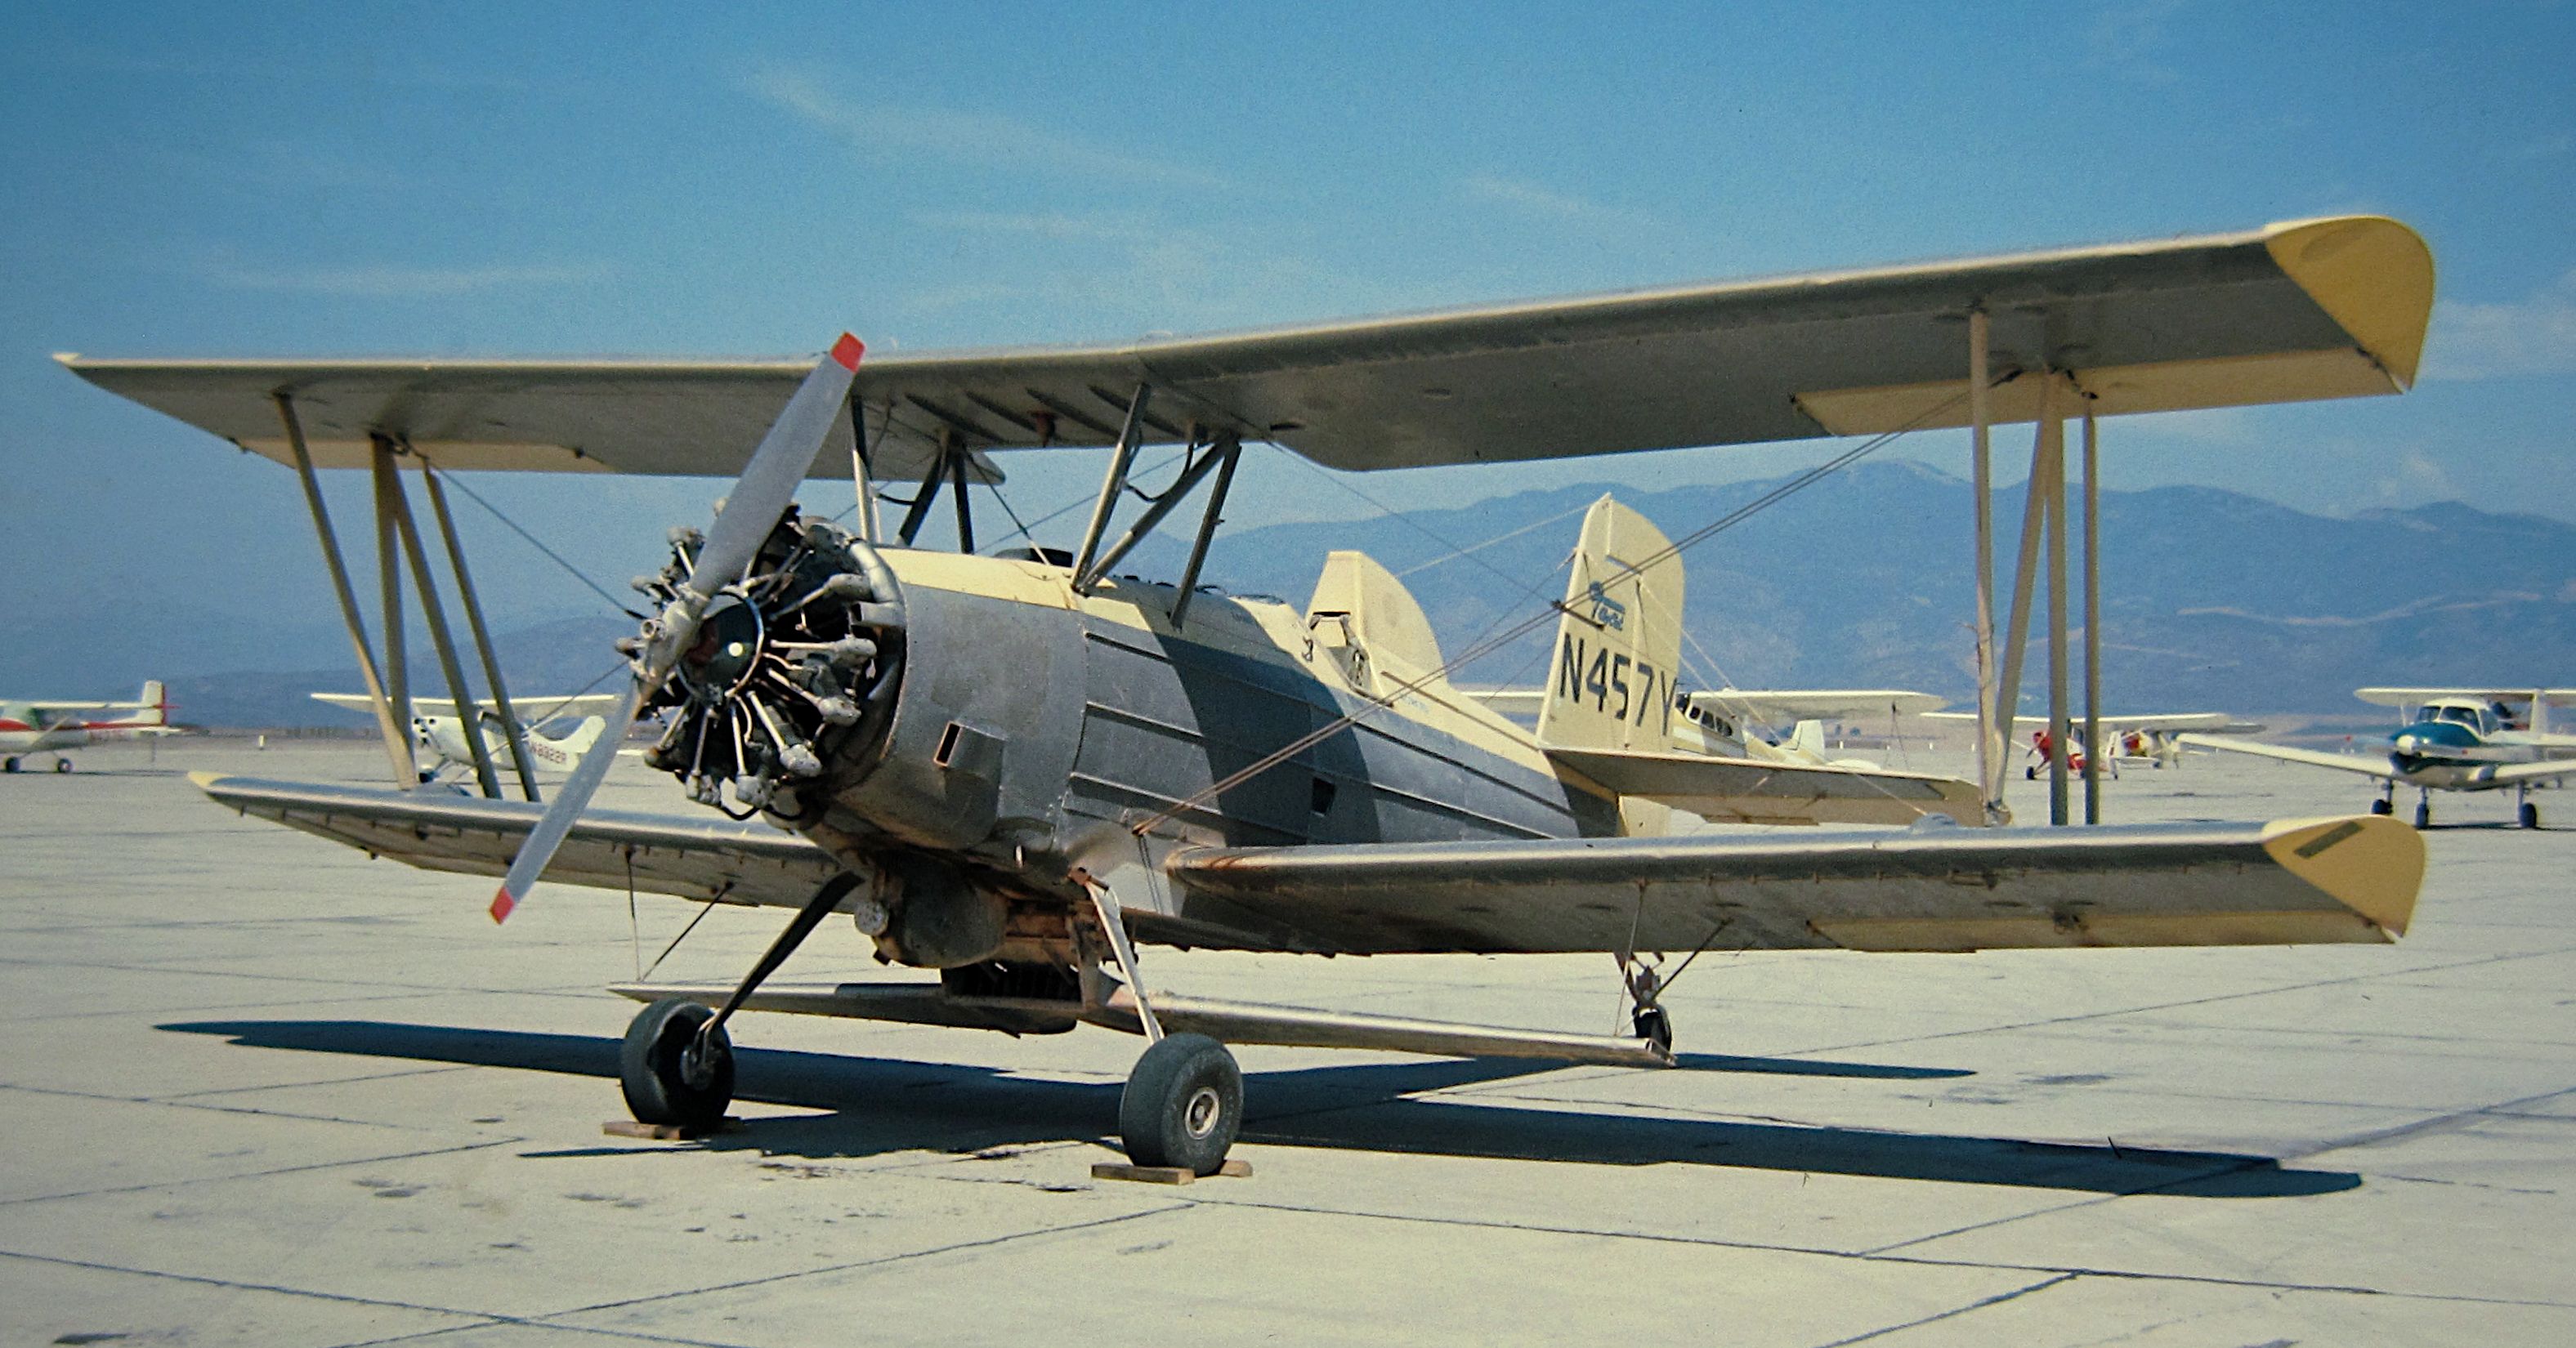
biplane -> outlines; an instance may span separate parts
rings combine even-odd
[[[2398,708],[2403,722],[2386,737],[2387,750],[2379,755],[2334,754],[2217,735],[2185,735],[2185,743],[2365,775],[2377,780],[2380,792],[2369,808],[2376,815],[2393,815],[2395,792],[2403,785],[2419,792],[2413,819],[2418,829],[2432,825],[2431,792],[2514,790],[2517,824],[2524,828],[2539,828],[2539,810],[2529,793],[2576,775],[2576,735],[2551,732],[2550,707],[2576,701],[2576,689],[2375,687],[2355,690],[2360,701]]]
[[[1900,951],[2393,940],[2408,925],[2425,855],[2414,832],[2377,817],[2064,830],[1957,826],[1943,783],[1722,755],[1676,734],[1682,541],[1609,499],[1587,514],[1562,596],[1493,640],[1557,627],[1537,725],[1524,728],[1449,682],[1490,640],[1451,654],[1401,582],[1362,553],[1334,552],[1303,610],[1199,585],[1244,445],[1268,443],[1339,470],[1466,464],[1975,425],[2105,414],[2401,391],[2411,380],[2431,297],[2430,254],[2402,224],[2350,217],[2220,235],[1110,346],[911,354],[873,361],[846,335],[820,361],[64,360],[79,377],[297,468],[371,693],[402,678],[400,658],[376,665],[314,474],[356,466],[374,472],[389,645],[406,555],[458,703],[468,702],[401,483],[416,468],[446,529],[440,474],[480,469],[739,475],[708,528],[674,530],[611,726],[668,714],[647,761],[708,813],[697,820],[588,812],[620,735],[608,734],[547,804],[206,776],[218,803],[416,867],[503,878],[488,911],[504,920],[541,878],[794,910],[775,942],[730,986],[632,985],[621,1085],[640,1121],[704,1126],[730,1101],[733,1016],[754,1009],[1036,1033],[1103,1025],[1147,1040],[1120,1102],[1119,1137],[1133,1161],[1214,1172],[1243,1117],[1232,1043],[1335,1046],[1649,1066],[1674,1063],[1659,957],[1711,948]],[[1138,945],[1359,956],[1400,952],[1592,952],[1612,955],[1629,1000],[1631,1036],[1512,1029],[1257,1005],[1148,990]],[[968,487],[1000,481],[1000,459],[1067,446],[1108,447],[1108,471],[1076,547],[976,550]],[[936,972],[935,981],[786,985],[770,976],[829,915],[845,915],[885,961]],[[1863,796],[1916,824],[1880,830],[1696,833],[1697,820]],[[1195,539],[1173,584],[1115,574],[1136,543],[1205,487]],[[1145,444],[1180,446],[1183,468],[1113,535]],[[793,494],[815,473],[860,483],[849,528],[799,512]],[[957,515],[958,552],[912,546],[943,486]],[[917,483],[899,525],[878,517],[877,481]],[[403,779],[393,687],[375,703]]]

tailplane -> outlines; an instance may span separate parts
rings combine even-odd
[[[1642,515],[1605,494],[1586,512],[1551,657],[1552,672],[1537,723],[1537,738],[1546,747],[1659,751],[1672,747],[1671,722],[1679,658],[1684,581],[1683,565],[1664,535]]]

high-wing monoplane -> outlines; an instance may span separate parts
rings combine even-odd
[[[452,699],[412,698],[408,723],[415,747],[429,757],[418,769],[419,781],[464,777],[477,769],[475,746],[467,742],[467,725],[478,728],[484,763],[511,762],[509,729],[495,710],[477,706],[469,723]],[[536,697],[523,700],[537,715],[517,728],[525,762],[538,778],[559,778],[569,774],[606,729],[606,714],[616,710],[622,699],[616,694],[589,694],[566,697]],[[314,701],[364,714],[373,711],[373,699],[364,694],[313,692]],[[549,725],[561,725],[557,732],[549,734]]]
[[[0,700],[0,767],[8,773],[19,773],[24,756],[54,753],[54,768],[59,774],[73,769],[67,752],[96,742],[182,733],[168,723],[169,702],[163,682],[156,680],[144,682],[136,701]],[[101,712],[132,714],[101,716]]]
[[[655,708],[670,719],[647,761],[727,822],[587,813],[618,736],[597,745],[548,805],[207,777],[216,801],[380,856],[503,879],[489,912],[506,919],[540,877],[796,910],[775,942],[733,986],[633,985],[622,1085],[639,1120],[704,1126],[728,1106],[734,1068],[726,1024],[743,1008],[1041,1033],[1101,1024],[1148,1039],[1120,1103],[1120,1139],[1136,1162],[1213,1172],[1241,1120],[1241,1079],[1225,1043],[1273,1043],[1670,1065],[1659,956],[1717,948],[1882,951],[2392,940],[2408,923],[2424,857],[2414,831],[2374,817],[2067,830],[1954,827],[1929,786],[1905,807],[1924,827],[1796,836],[1684,836],[1703,807],[1813,789],[1825,776],[1708,753],[1673,734],[1680,556],[1708,527],[1673,538],[1609,500],[1587,515],[1563,595],[1453,653],[1397,578],[1359,552],[1332,553],[1304,610],[1198,585],[1242,449],[1264,441],[1345,470],[1468,463],[1966,425],[2126,412],[2400,391],[2410,382],[2432,291],[2429,253],[2394,221],[2346,218],[2216,236],[1107,347],[905,355],[867,364],[847,336],[820,362],[68,361],[77,375],[297,467],[372,687],[380,684],[313,475],[317,466],[367,466],[427,598],[400,473],[489,467],[740,474],[710,527],[675,532],[612,730]],[[1631,1001],[1633,1037],[1507,1029],[1228,1002],[1148,990],[1136,944],[1305,953],[1594,952],[1614,956]],[[977,554],[967,487],[998,480],[990,454],[1107,445],[1109,468],[1077,547]],[[1453,669],[1556,623],[1540,729],[1525,730],[1450,684]],[[886,961],[937,972],[936,981],[771,985],[784,960],[831,914],[846,914]],[[850,529],[798,512],[792,494],[816,470],[919,482],[900,525],[886,529],[865,486]],[[1114,574],[1138,541],[1205,486],[1197,533],[1176,584]],[[1145,443],[1180,447],[1179,473],[1113,534]],[[943,485],[958,515],[958,553],[910,546]],[[390,596],[401,560],[380,548]]]
[[[2399,708],[2404,722],[2387,736],[2384,754],[2338,754],[2213,735],[2185,735],[2184,743],[2366,775],[2377,780],[2381,794],[2369,806],[2375,815],[2391,815],[2399,787],[2416,788],[2415,826],[2430,826],[2432,791],[2515,791],[2517,823],[2526,829],[2539,826],[2539,812],[2529,793],[2576,775],[2576,735],[2551,733],[2550,705],[2576,702],[2576,689],[2430,688],[2361,688],[2355,693],[2363,702]]]

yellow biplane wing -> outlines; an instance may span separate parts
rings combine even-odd
[[[1147,440],[1223,435],[1276,442],[1336,469],[1363,470],[1763,442],[1966,424],[1966,314],[1988,312],[1996,370],[2064,370],[2106,415],[2395,393],[2413,383],[2433,297],[2433,262],[2421,238],[2393,219],[2359,216],[2284,223],[2236,233],[1659,289],[1117,345],[871,354],[854,387],[880,478],[918,475],[945,441],[973,451],[1113,443],[1135,389],[1148,384]],[[288,461],[276,395],[292,396],[319,465],[363,465],[372,433],[398,438],[447,468],[734,475],[812,360],[263,360],[109,359],[59,356],[81,378],[272,458]],[[2033,418],[2039,379],[2005,382],[1993,399],[1998,423]],[[824,454],[817,475],[847,476],[848,456]]]

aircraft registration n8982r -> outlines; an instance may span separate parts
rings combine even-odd
[[[1214,1172],[1241,1120],[1241,1079],[1225,1042],[1342,1046],[1657,1066],[1673,1062],[1655,955],[1711,948],[1902,950],[2392,940],[2409,921],[2425,855],[2413,831],[2379,817],[2079,830],[1935,827],[1758,836],[1685,835],[1675,818],[1987,823],[1977,791],[1940,776],[1723,756],[1685,728],[1693,694],[1677,685],[1682,548],[1607,497],[1587,515],[1563,602],[1454,657],[1397,579],[1361,553],[1333,553],[1307,609],[1201,590],[1197,578],[1245,441],[1269,441],[1340,470],[1460,464],[2059,418],[2059,390],[2106,414],[2401,392],[2412,380],[2433,292],[2429,251],[2397,222],[2358,216],[2220,235],[1114,346],[913,354],[867,363],[847,336],[820,362],[64,360],[80,377],[299,469],[363,664],[401,778],[399,656],[378,677],[313,479],[314,467],[372,467],[380,506],[421,563],[398,468],[420,467],[443,528],[442,471],[515,469],[740,475],[710,528],[677,532],[613,727],[663,709],[670,725],[647,759],[732,822],[583,813],[622,736],[605,735],[549,804],[364,790],[229,778],[200,779],[220,803],[415,866],[505,877],[490,909],[505,918],[539,877],[797,910],[739,985],[618,987],[646,1005],[626,1035],[623,1089],[639,1120],[704,1126],[730,1103],[732,1013],[771,1009],[1034,1033],[1103,1024],[1148,1038],[1121,1103],[1122,1140],[1135,1162]],[[1136,944],[1295,952],[1608,952],[1632,997],[1634,1038],[1411,1021],[1148,993]],[[999,481],[995,452],[1110,445],[1110,468],[1078,549],[975,555],[967,483]],[[777,966],[829,913],[848,912],[886,960],[939,971],[936,983],[769,985]],[[1554,621],[1556,659],[1532,730],[1448,682],[1465,657]],[[866,491],[853,530],[798,515],[791,495],[812,474],[920,482],[903,521],[888,529]],[[1175,585],[1110,575],[1130,548],[1207,485],[1190,559]],[[1180,477],[1112,537],[1140,446],[1186,446]],[[960,553],[910,546],[943,486],[957,512]]]

